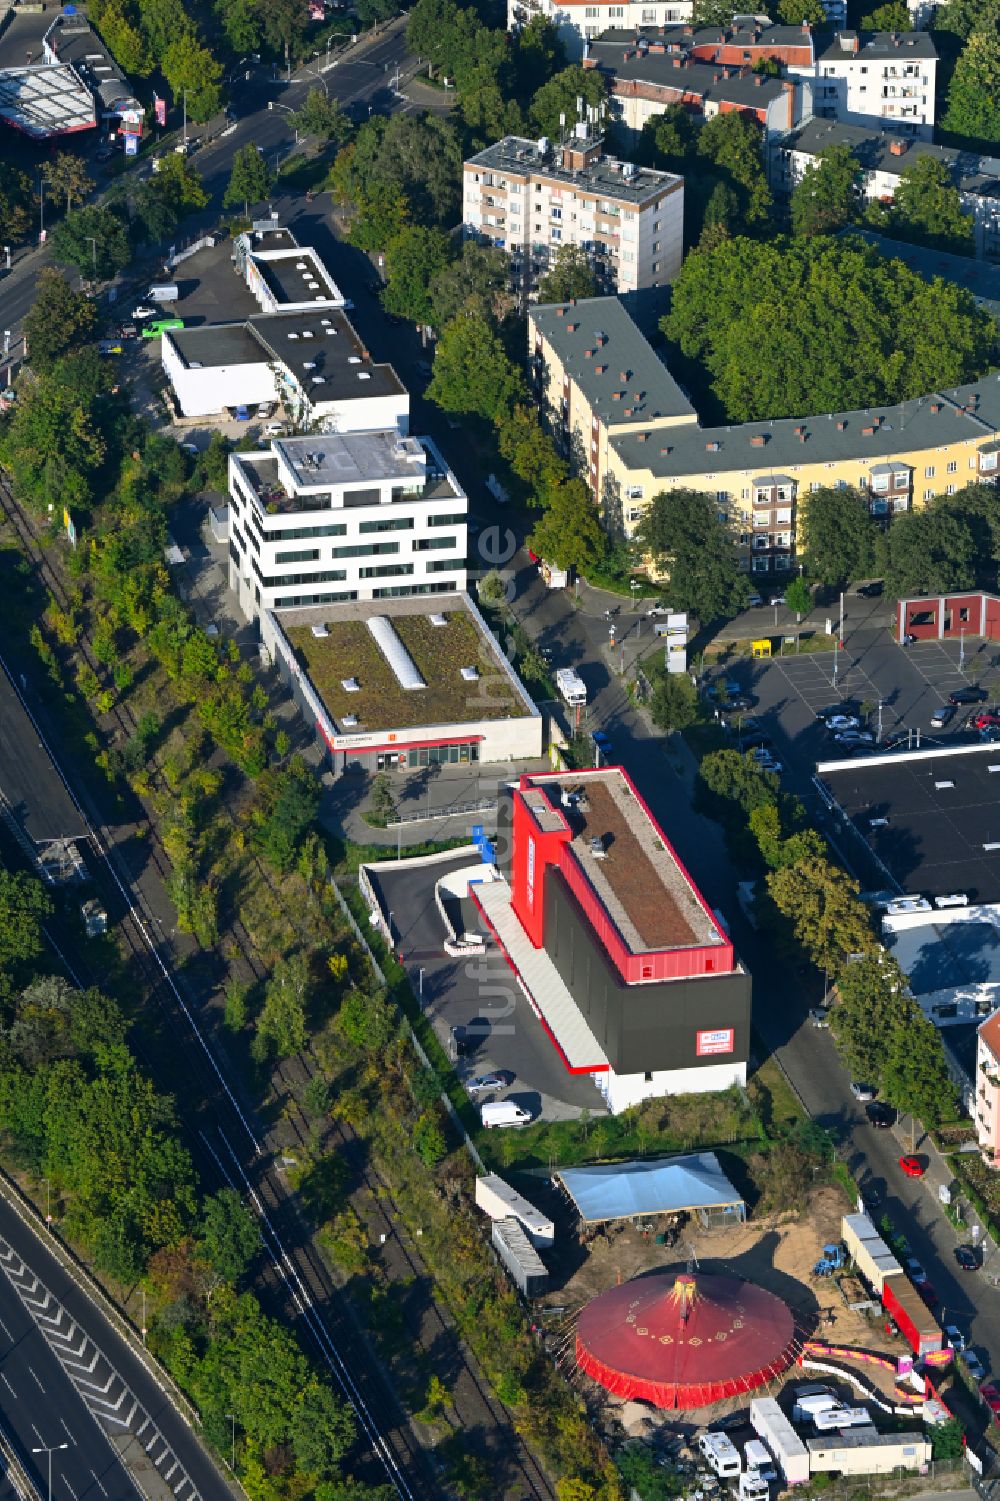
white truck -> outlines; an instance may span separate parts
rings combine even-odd
[[[758,1470],[749,1470],[740,1474],[738,1486],[738,1501],[768,1501],[770,1493],[769,1485]]]
[[[557,689],[564,700],[570,707],[581,707],[586,705],[587,699],[587,691],[584,682],[573,668],[558,668],[555,677]]]
[[[751,1399],[750,1410],[750,1421],[755,1433],[764,1441],[777,1462],[788,1486],[808,1483],[810,1475],[809,1455],[804,1443],[793,1427],[775,1399],[771,1398]]]
[[[757,1472],[764,1481],[777,1480],[777,1475],[773,1460],[766,1446],[758,1438],[746,1442],[744,1448],[747,1470]]]

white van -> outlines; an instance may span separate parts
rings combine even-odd
[[[726,1434],[718,1432],[708,1431],[699,1436],[698,1447],[705,1461],[720,1479],[731,1479],[739,1476],[743,1467],[739,1452]]]
[[[484,1127],[490,1128],[528,1125],[532,1119],[531,1113],[511,1100],[485,1103],[481,1108],[481,1119]]]
[[[747,1442],[744,1447],[747,1469],[756,1471],[764,1481],[771,1481],[777,1478],[773,1460],[770,1453],[764,1443],[757,1438]]]
[[[839,1400],[830,1393],[820,1393],[803,1395],[797,1392],[792,1414],[793,1421],[799,1423],[814,1420],[817,1415],[841,1407]]]

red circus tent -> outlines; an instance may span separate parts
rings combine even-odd
[[[669,1271],[636,1279],[598,1295],[582,1310],[577,1324],[576,1355],[578,1367],[618,1396],[643,1399],[665,1408],[699,1408],[757,1388],[784,1370],[796,1357],[795,1321],[784,1301],[754,1284],[730,1276],[679,1274]]]

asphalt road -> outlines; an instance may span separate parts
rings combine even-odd
[[[231,1501],[232,1493],[190,1429],[141,1362],[56,1257],[0,1195],[0,1405],[6,1427],[15,1439],[44,1496],[48,1483],[46,1457],[30,1453],[34,1448],[67,1445],[52,1456],[52,1495],[55,1501],[143,1501],[143,1496],[124,1467],[111,1441],[121,1442],[146,1423],[135,1450],[150,1448],[144,1466],[151,1474],[150,1494],[186,1501]],[[158,1431],[163,1443],[151,1442]]]
[[[23,713],[5,674],[0,671],[0,793],[34,842],[74,837],[84,833],[83,821],[61,784],[47,779],[37,780],[34,770],[39,751],[38,741],[29,720]]]

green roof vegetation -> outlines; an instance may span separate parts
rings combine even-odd
[[[392,624],[427,686],[422,690],[405,691],[363,621],[328,622],[328,636],[317,639],[309,626],[287,626],[284,630],[299,660],[338,727],[346,714],[357,715],[360,730],[405,728],[521,716],[527,712],[494,651],[471,617],[460,610],[445,612],[446,626],[432,626],[429,613],[391,616]],[[475,682],[462,679],[461,668],[475,665],[481,675]],[[360,691],[345,691],[342,680],[356,678]]]

